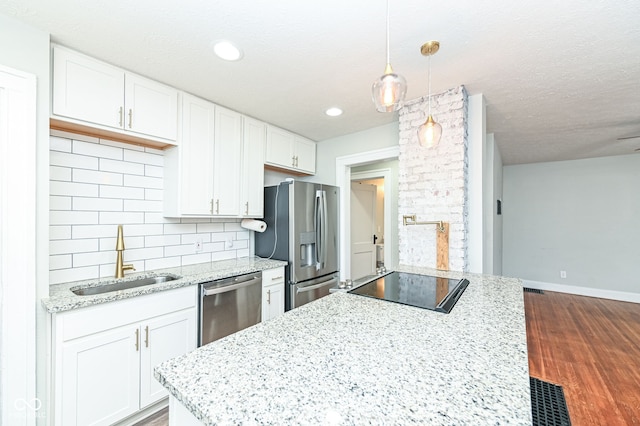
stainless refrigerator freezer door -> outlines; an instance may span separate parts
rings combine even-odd
[[[298,307],[330,294],[329,289],[335,286],[339,282],[338,274],[333,274],[328,276],[298,284],[294,284],[290,285],[289,290],[291,292],[290,297],[292,304],[291,309]]]
[[[304,281],[329,274],[338,270],[338,188],[333,186],[314,184],[303,182],[294,182],[291,189],[289,207],[289,212],[291,219],[291,226],[289,250],[289,261],[291,262],[290,281],[294,283]]]

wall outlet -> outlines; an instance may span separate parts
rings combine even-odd
[[[201,252],[203,248],[203,243],[202,239],[197,239],[195,243],[194,244],[195,252]]]
[[[567,278],[567,274],[566,271],[562,270],[560,272],[560,278],[565,279]]]

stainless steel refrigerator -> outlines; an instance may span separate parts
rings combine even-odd
[[[295,181],[285,181],[276,186],[264,187],[264,221],[268,224],[264,233],[255,233],[255,253],[261,257],[287,261],[286,273],[285,310],[290,310],[329,294],[329,289],[339,281],[338,269],[339,265],[338,250],[338,222],[339,218],[338,203],[338,188],[334,186]]]

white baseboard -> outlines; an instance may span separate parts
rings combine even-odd
[[[523,279],[523,286],[535,289],[545,290],[579,295],[593,297],[636,303],[640,303],[640,293],[635,293],[585,287],[544,282],[528,280]]]

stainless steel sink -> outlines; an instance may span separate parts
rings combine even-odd
[[[150,277],[101,285],[96,286],[71,289],[74,294],[81,296],[95,295],[100,294],[122,290],[134,288],[176,280],[181,277],[171,275],[162,275],[160,276]]]

